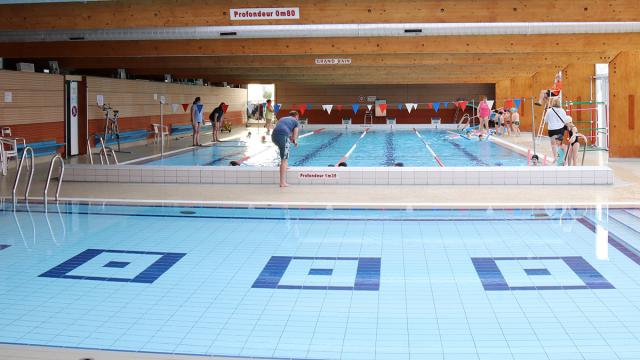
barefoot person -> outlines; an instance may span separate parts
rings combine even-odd
[[[279,148],[279,155],[281,160],[280,165],[280,187],[285,187],[289,185],[286,182],[286,173],[288,166],[288,162],[290,143],[291,141],[297,148],[298,144],[297,141],[299,129],[299,122],[298,124],[299,114],[296,110],[289,112],[289,116],[281,118],[277,123],[271,135],[272,142]]]
[[[200,97],[196,97],[192,104],[191,109],[191,116],[193,132],[192,137],[193,135],[192,146],[199,146],[201,145],[199,141],[200,128],[203,120],[203,108]]]
[[[210,119],[212,124],[212,130],[213,142],[219,141],[218,132],[219,134],[224,114],[224,108],[226,104],[223,101],[219,106],[214,109],[210,115]]]

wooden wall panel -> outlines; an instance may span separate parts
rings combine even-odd
[[[63,76],[38,73],[34,73],[0,70],[0,126],[24,125],[49,122],[64,122],[64,80]],[[12,92],[13,101],[9,103],[4,102],[4,91]]]
[[[563,101],[574,101],[579,102],[591,100],[591,80],[595,73],[595,64],[589,63],[582,63],[578,64],[569,64],[563,71]],[[597,126],[589,122],[594,121],[598,118],[587,111],[577,111],[570,115],[578,127],[581,133],[589,134],[591,128]],[[588,108],[594,106],[584,105],[578,105],[577,108]],[[595,99],[595,92],[593,96]]]
[[[638,122],[638,92],[640,89],[640,52],[622,52],[609,64],[610,136],[610,149],[609,153],[611,157],[640,157],[640,128],[634,125]]]
[[[426,109],[423,103],[434,102],[454,101],[459,98],[468,99],[479,99],[482,94],[492,98],[495,92],[493,84],[435,84],[413,85],[306,85],[287,83],[277,83],[275,91],[278,103],[283,104],[283,113],[278,114],[281,116],[294,105],[309,104],[318,109],[324,104],[343,105],[345,110],[339,111],[335,106],[331,114],[321,111],[305,113],[309,119],[310,123],[339,123],[342,117],[351,117],[354,123],[363,123],[364,113],[362,109],[355,115],[351,109],[351,104],[358,103],[363,107],[368,103],[360,101],[360,97],[375,96],[379,99],[387,100],[388,105],[388,117],[396,117],[399,123],[423,123],[432,116],[442,117],[443,122],[451,122],[455,113],[453,104],[449,104],[449,111],[442,106],[438,112]],[[410,113],[404,108],[398,112],[397,103],[420,103],[419,108]],[[384,118],[376,119],[376,123],[384,123]]]
[[[515,77],[510,80],[511,98],[520,98],[522,101],[519,108],[520,120],[520,129],[523,131],[531,131],[531,104],[530,99],[532,95],[532,78],[527,76],[528,77]]]

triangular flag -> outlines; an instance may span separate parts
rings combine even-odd
[[[504,106],[506,110],[507,108],[507,110],[511,108],[512,106],[513,108],[513,100],[509,99],[505,101]]]
[[[406,103],[405,105],[408,112],[411,113],[411,112],[413,108],[413,104],[411,103]]]
[[[521,103],[521,99],[519,98],[515,99],[513,101],[516,108],[519,108]]]
[[[488,105],[489,109],[492,109],[494,102],[494,100],[487,100]]]
[[[439,102],[434,102],[433,105],[433,109],[437,112],[439,110],[440,104]]]
[[[299,107],[300,116],[301,114],[302,116],[307,108],[307,105],[305,104],[301,104]]]
[[[282,105],[283,104],[275,104],[274,108],[274,112],[277,113],[278,113]]]
[[[417,109],[418,105],[417,103],[413,103],[413,108],[414,110]]]
[[[386,112],[387,106],[387,104],[385,103],[380,103],[378,106],[381,112]]]
[[[368,111],[371,111],[372,107],[373,106],[369,104],[368,106],[367,104]]]
[[[333,107],[333,105],[322,105],[323,110],[328,111],[326,112],[330,114]]]
[[[341,110],[343,109],[343,105],[336,105],[336,109],[340,111]]]
[[[228,104],[224,104],[222,107],[223,113],[226,113],[229,106]]]
[[[429,109],[433,109],[433,104],[431,103],[426,103],[426,108]]]
[[[404,104],[400,103],[397,105],[397,109],[400,110],[402,109],[403,105]]]
[[[460,108],[460,109],[464,111],[465,110],[468,103],[467,101],[459,101],[458,104]]]
[[[188,103],[184,103],[182,104],[181,104],[184,111],[186,112],[189,106],[189,104]]]
[[[353,105],[352,103],[352,108],[354,113],[358,113],[357,112],[359,108],[359,105],[354,103]]]
[[[449,102],[443,102],[443,108],[445,108],[445,110],[448,106]]]
[[[312,108],[312,104],[308,103],[310,104],[307,104],[307,110],[311,110]]]
[[[179,106],[179,104],[174,104],[176,103],[172,104],[172,110],[174,113],[178,110]]]
[[[204,105],[202,104],[196,104],[196,107],[198,112],[202,112]]]

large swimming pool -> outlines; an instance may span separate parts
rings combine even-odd
[[[150,207],[76,204],[50,205],[48,214],[38,205],[20,205],[13,212],[8,204],[0,213],[0,343],[177,354],[323,359],[637,359],[640,352],[640,209],[608,209],[418,210],[235,209],[192,207]]]
[[[408,166],[428,167],[439,166],[437,157],[444,166],[523,166],[528,163],[525,157],[490,141],[480,141],[476,138],[469,139],[448,131],[436,130],[397,130],[393,131],[369,130],[365,135],[363,129],[353,130],[323,130],[305,133],[300,139],[298,148],[292,147],[289,166],[322,166],[334,165],[343,160],[350,166],[363,167],[393,166],[398,163]],[[264,131],[251,137],[236,141],[221,142],[212,146],[186,150],[164,158],[145,162],[149,165],[175,165],[227,166],[233,160],[249,166],[277,166],[279,161],[276,149],[268,136],[264,143],[261,139]]]

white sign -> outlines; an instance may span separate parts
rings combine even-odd
[[[69,91],[70,121],[69,126],[70,132],[69,136],[70,140],[70,147],[69,151],[70,155],[79,155],[78,128],[78,83],[75,81],[71,81]]]
[[[160,96],[160,102],[161,104],[165,104],[166,103],[166,99],[165,96]]]
[[[300,12],[298,7],[286,7],[282,8],[253,8],[231,9],[229,12],[231,20],[256,20],[279,19],[299,19]]]
[[[302,172],[300,173],[299,174],[299,178],[302,179],[336,179],[338,178],[337,173],[327,173],[307,172]]]
[[[316,58],[315,60],[315,64],[320,65],[342,65],[349,64],[353,63],[351,58]]]
[[[378,99],[377,98],[376,96],[367,96],[367,102],[374,102]]]
[[[12,101],[12,92],[8,91],[5,91],[4,94],[4,102],[7,103],[11,103]]]
[[[103,95],[97,95],[97,105],[99,106],[103,106],[104,104],[104,99]]]

